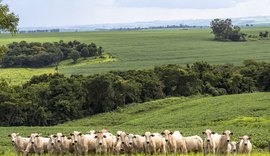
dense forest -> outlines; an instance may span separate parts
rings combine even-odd
[[[39,67],[52,66],[57,65],[60,61],[68,59],[72,59],[75,64],[77,59],[81,57],[85,58],[95,56],[100,56],[104,49],[101,47],[97,47],[96,43],[92,43],[88,45],[75,40],[67,43],[61,40],[62,41],[50,43],[48,42],[44,43],[34,42],[28,43],[25,41],[9,43],[7,47],[7,52],[3,55],[2,62],[2,67],[6,68],[9,67]]]
[[[270,63],[261,62],[257,62],[253,60],[246,60],[243,66],[235,66],[230,64],[222,65],[211,65],[206,62],[197,62],[191,65],[184,67],[176,65],[166,65],[153,68],[155,69],[145,70],[115,71],[105,74],[87,76],[75,75],[68,77],[60,74],[35,76],[28,82],[22,86],[11,87],[3,78],[0,83],[0,126],[16,126],[23,125],[32,126],[37,125],[41,126],[50,125],[55,125],[67,121],[81,118],[99,113],[110,111],[122,106],[136,102],[142,102],[173,96],[211,95],[216,96],[228,94],[236,94],[260,91],[270,91]]]

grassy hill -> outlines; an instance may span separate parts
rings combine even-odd
[[[38,132],[45,136],[52,133],[61,132],[68,134],[74,130],[78,130],[82,132],[86,132],[91,129],[99,130],[105,128],[110,130],[114,133],[118,130],[122,130],[131,133],[141,134],[146,131],[156,132],[160,132],[165,129],[178,130],[182,132],[185,136],[198,134],[202,136],[201,132],[208,128],[220,133],[224,130],[228,129],[234,132],[233,140],[237,140],[238,137],[245,134],[250,135],[255,146],[261,148],[266,146],[268,141],[270,141],[270,93],[253,93],[251,94],[231,95],[216,97],[174,97],[138,104],[132,104],[124,108],[120,108],[115,111],[101,114],[75,121],[71,121],[61,125],[50,127],[0,127],[0,151],[8,151],[12,149],[9,141],[7,135],[12,132],[17,132],[23,135],[28,135],[33,132]]]
[[[136,31],[120,31],[98,32],[81,32],[59,33],[46,33],[18,34],[12,37],[13,36],[6,34],[0,34],[0,45],[7,44],[16,41],[18,42],[24,40],[28,42],[34,41],[37,42],[50,42],[62,40],[66,41],[78,40],[84,43],[89,43],[93,42],[105,48],[106,52],[111,54],[118,59],[116,61],[80,64],[80,67],[72,68],[67,67],[59,68],[59,72],[67,75],[74,74],[80,74],[87,75],[95,73],[102,73],[115,70],[143,69],[165,64],[178,64],[182,65],[191,64],[197,61],[207,61],[212,64],[216,64],[233,63],[237,65],[241,64],[245,59],[254,59],[262,61],[269,61],[270,56],[269,49],[269,44],[270,40],[265,40],[242,42],[221,42],[213,41],[213,36],[210,32],[210,29],[184,30],[175,29],[177,30],[158,30]],[[19,84],[29,79],[33,74],[46,72],[49,73],[55,71],[51,68],[33,69],[17,68],[15,69],[0,69],[0,77],[8,77],[13,84]],[[244,33],[258,35],[260,31],[270,31],[270,28],[250,28],[248,29],[243,29]]]

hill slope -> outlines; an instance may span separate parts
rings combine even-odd
[[[124,108],[120,108],[113,112],[105,113],[79,120],[66,123],[61,125],[50,127],[0,127],[0,137],[4,138],[0,140],[0,151],[10,149],[10,143],[8,140],[7,135],[12,132],[18,132],[22,135],[28,135],[33,132],[38,132],[47,135],[52,133],[61,132],[68,134],[74,130],[85,132],[91,129],[98,130],[104,128],[111,130],[114,134],[118,130],[122,130],[131,133],[136,133],[141,134],[146,131],[159,132],[165,129],[176,130],[180,130],[185,135],[201,135],[201,132],[208,128],[220,133],[224,130],[228,129],[234,132],[233,140],[238,140],[237,138],[242,135],[247,134],[252,137],[252,141],[257,147],[264,148],[270,140],[270,93],[255,93],[251,94],[232,95],[216,97],[195,97],[191,98],[181,97],[175,97],[139,104],[133,104]]]

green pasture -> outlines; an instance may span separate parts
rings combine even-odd
[[[85,133],[90,130],[100,130],[104,128],[109,130],[114,134],[117,130],[121,130],[135,134],[142,134],[146,131],[155,132],[160,132],[166,129],[172,130],[178,130],[182,132],[184,136],[194,135],[198,135],[202,136],[202,131],[208,128],[221,134],[225,130],[230,130],[234,133],[232,140],[238,141],[238,138],[243,135],[249,135],[254,146],[255,151],[263,151],[270,140],[270,93],[253,93],[251,94],[230,95],[215,97],[174,97],[138,104],[131,104],[123,108],[120,108],[114,111],[93,116],[75,121],[71,121],[64,124],[50,127],[0,127],[0,153],[13,151],[10,141],[7,135],[13,132],[19,133],[23,136],[27,136],[31,133],[36,132],[40,133],[44,136],[58,132],[61,132],[68,135],[71,132],[75,130]]]
[[[260,61],[265,61],[269,62],[270,58],[270,53],[269,46],[270,40],[261,40],[253,39],[246,42],[225,42],[213,41],[213,36],[210,29],[192,29],[188,30],[176,29],[171,30],[151,30],[129,31],[111,31],[89,32],[76,32],[54,33],[44,33],[18,34],[14,36],[7,34],[0,34],[0,45],[4,45],[13,42],[19,42],[23,40],[30,42],[52,42],[62,40],[66,42],[74,40],[89,44],[89,43],[93,42],[100,46],[104,47],[106,52],[116,58],[114,61],[107,61],[96,63],[88,63],[78,64],[78,66],[69,67],[63,66],[59,68],[59,72],[67,75],[76,74],[80,74],[87,75],[95,73],[102,73],[114,70],[145,69],[166,64],[178,64],[182,65],[191,64],[197,61],[206,61],[212,64],[219,64],[232,63],[239,66],[244,60],[253,59]],[[37,69],[32,72],[25,72],[26,69],[19,68],[21,69],[0,69],[0,77],[8,77],[13,85],[28,80],[33,74],[46,72],[51,73],[53,69]],[[243,29],[243,32],[254,35],[258,35],[260,31],[270,31],[270,28],[251,28],[247,29]],[[18,78],[17,74],[22,74]]]

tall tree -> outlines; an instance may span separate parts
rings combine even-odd
[[[17,32],[17,28],[19,20],[18,16],[16,15],[12,12],[10,12],[9,7],[7,5],[1,4],[2,2],[2,0],[0,0],[0,30],[5,31],[11,32],[13,34]]]
[[[229,40],[234,41],[245,40],[245,38],[246,34],[242,33],[240,27],[232,25],[232,20],[230,19],[224,19],[226,20],[220,19],[215,19],[210,23],[212,31],[212,32],[215,36],[215,40]]]

